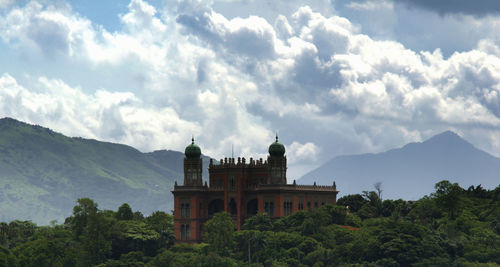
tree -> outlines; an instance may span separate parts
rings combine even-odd
[[[233,235],[235,226],[229,213],[225,212],[221,212],[215,214],[213,218],[207,221],[205,225],[206,232],[205,239],[219,255],[228,255],[232,247],[233,239]]]
[[[363,196],[367,201],[367,203],[363,205],[361,209],[359,210],[358,215],[363,218],[375,218],[381,216],[383,213],[383,203],[376,192],[372,191],[368,192],[369,191],[363,191]]]
[[[160,211],[155,211],[149,216],[145,218],[145,223],[148,225],[159,234],[160,234],[160,238],[158,244],[158,248],[164,247],[168,248],[173,245],[175,240],[174,229],[173,216],[164,212]]]
[[[0,266],[11,267],[13,267],[18,266],[16,257],[14,255],[10,250],[1,246],[0,247]]]
[[[14,220],[7,225],[3,223],[0,230],[3,237],[1,238],[3,243],[9,248],[13,248],[27,241],[34,235],[36,228],[36,224],[30,221],[24,221]]]
[[[119,220],[133,220],[134,218],[134,214],[132,211],[131,207],[126,203],[123,203],[119,208],[116,214],[116,219]]]
[[[122,255],[135,251],[139,251],[147,256],[151,256],[157,252],[160,234],[144,222],[132,220],[126,220],[124,221],[119,221],[114,224],[111,232],[113,233],[112,240],[113,257],[118,258]]]
[[[104,262],[107,256],[111,254],[111,245],[110,230],[112,226],[116,220],[114,218],[105,216],[97,211],[89,214],[87,220],[87,224],[85,228],[82,240],[84,250],[84,254],[82,260],[86,265],[93,265],[98,264]]]
[[[70,224],[74,234],[77,237],[83,234],[85,229],[87,225],[88,217],[93,214],[97,214],[97,204],[92,199],[88,198],[79,198],[77,201],[77,205],[73,209],[73,217],[67,218],[65,222]]]
[[[374,187],[376,191],[379,198],[380,199],[382,200],[381,195],[383,190],[382,189],[382,182],[376,182],[374,185]]]
[[[458,210],[460,206],[461,195],[462,195],[464,191],[457,183],[453,183],[453,184],[446,180],[438,182],[435,186],[436,191],[434,194],[438,203],[441,207],[447,211],[451,219],[455,219],[457,215]]]
[[[73,208],[73,217],[67,218],[65,223],[69,223],[77,240],[81,240],[83,247],[82,262],[86,265],[93,265],[103,262],[111,251],[111,242],[109,236],[109,230],[113,223],[114,218],[106,216],[105,214],[98,211],[97,204],[91,198],[81,198],[77,200],[78,205]]]
[[[245,230],[254,230],[265,231],[269,231],[273,229],[273,224],[271,220],[271,219],[267,213],[260,213],[258,214],[247,219],[246,219],[244,224],[242,228]]]
[[[361,194],[355,194],[351,195],[347,195],[342,197],[337,200],[337,205],[343,206],[347,206],[349,207],[349,211],[353,212],[357,212],[362,206],[368,202]]]

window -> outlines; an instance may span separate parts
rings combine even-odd
[[[304,204],[302,199],[300,199],[298,203],[298,208],[299,210],[303,210],[304,208]]]
[[[284,204],[284,215],[287,216],[291,214],[292,214],[292,207],[293,203],[290,201],[285,201]]]
[[[185,203],[181,203],[181,207],[180,214],[181,217],[185,217],[189,218],[190,216],[190,204]]]
[[[236,187],[236,183],[235,178],[236,177],[232,176],[230,178],[230,186],[233,191]]]
[[[270,215],[268,216],[274,216],[274,204],[271,200],[271,202],[265,202],[264,205],[264,211]]]
[[[309,200],[307,203],[307,209],[310,209],[311,207],[311,203]]]
[[[190,225],[188,224],[182,224],[181,227],[181,240],[189,240],[190,238]]]
[[[316,200],[314,203],[314,207],[317,208],[318,206],[318,202]]]

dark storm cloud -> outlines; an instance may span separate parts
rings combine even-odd
[[[442,15],[449,14],[464,14],[476,16],[483,16],[491,14],[500,14],[500,1],[496,0],[479,0],[475,1],[467,0],[395,0],[394,3],[403,3],[411,7],[416,7],[423,8],[429,10],[434,11]]]

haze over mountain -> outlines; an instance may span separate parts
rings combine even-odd
[[[9,118],[2,118],[0,122],[0,221],[21,220],[31,220],[39,224],[46,224],[52,220],[60,222],[70,215],[78,198],[89,197],[96,201],[101,209],[116,209],[123,203],[129,203],[133,209],[148,214],[156,210],[169,212],[173,207],[171,191],[175,180],[181,182],[183,178],[183,152],[162,150],[149,153],[143,153],[129,146],[80,138],[70,138],[43,127],[31,125]],[[204,157],[204,178],[208,177],[208,157]]]
[[[444,179],[459,183],[463,187],[480,184],[485,188],[493,188],[500,184],[500,159],[474,147],[474,146],[451,131],[446,131],[423,142],[411,143],[399,148],[376,154],[366,154],[342,156],[336,157],[314,170],[306,174],[297,181],[302,184],[310,184],[315,181],[319,184],[331,184],[335,181],[340,192],[339,196],[358,193],[364,190],[374,190],[375,182],[382,182],[382,198],[393,199],[402,198],[408,200],[417,199],[434,191],[433,184]]]

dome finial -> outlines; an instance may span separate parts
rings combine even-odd
[[[276,131],[276,141],[271,144],[268,151],[271,156],[283,156],[285,153],[285,146],[284,148],[283,144],[279,143],[278,134]]]
[[[185,153],[186,157],[191,158],[199,158],[201,154],[201,150],[198,145],[197,146],[194,142],[194,134],[192,137],[192,143],[187,146],[185,150]]]

